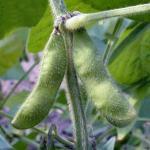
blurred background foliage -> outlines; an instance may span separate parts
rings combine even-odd
[[[2,105],[5,100],[6,102],[0,111],[0,150],[18,149],[34,149],[45,148],[45,141],[48,137],[42,131],[49,132],[50,125],[55,123],[59,135],[72,141],[73,139],[71,122],[68,110],[66,99],[67,99],[65,82],[63,82],[57,96],[57,100],[52,110],[44,121],[35,128],[22,131],[16,129],[11,126],[10,121],[13,116],[32,89],[37,79],[39,71],[39,64],[44,46],[48,39],[53,27],[53,19],[46,0],[30,0],[22,1],[21,5],[18,0],[11,1],[13,2],[0,0],[0,21],[3,22],[0,26],[0,104]],[[93,150],[95,147],[99,150],[114,150],[126,149],[133,150],[150,149],[150,73],[150,25],[146,22],[150,20],[149,15],[144,15],[129,19],[125,18],[115,18],[103,20],[86,28],[95,45],[104,56],[104,61],[110,75],[114,80],[118,86],[122,89],[124,93],[130,94],[136,97],[136,101],[130,102],[134,105],[138,112],[138,116],[134,123],[124,128],[120,129],[112,127],[107,121],[102,119],[91,101],[86,95],[86,93],[81,85],[81,89],[87,121],[88,130],[93,143]],[[67,7],[70,11],[75,10],[86,12],[92,12],[134,5],[139,4],[138,0],[129,1],[125,0],[112,1],[86,0],[65,0]],[[55,139],[54,139],[55,149],[70,149]],[[148,3],[150,0],[144,0],[140,3]]]

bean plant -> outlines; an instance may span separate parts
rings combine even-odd
[[[2,111],[0,113],[11,120],[12,127],[18,131],[28,129],[34,130],[42,134],[43,138],[39,147],[41,149],[48,149],[52,150],[57,149],[93,150],[98,149],[113,149],[112,143],[115,138],[107,139],[108,142],[103,146],[97,146],[99,143],[104,141],[107,135],[116,135],[116,131],[124,131],[129,134],[138,120],[138,115],[140,107],[139,101],[150,95],[149,86],[143,87],[141,86],[149,83],[150,63],[149,59],[150,51],[150,26],[148,22],[150,21],[150,4],[148,0],[142,1],[122,1],[118,0],[108,1],[88,1],[96,8],[100,8],[101,12],[83,13],[78,10],[68,11],[63,0],[49,0],[49,4],[43,1],[40,6],[44,13],[37,12],[37,18],[33,18],[33,23],[29,21],[28,24],[16,24],[16,26],[12,23],[9,30],[13,30],[13,28],[26,26],[27,27],[32,27],[28,40],[29,49],[33,47],[36,52],[36,47],[44,49],[42,58],[40,64],[40,73],[37,81],[30,93],[21,105],[13,117]],[[63,81],[65,82],[67,94],[67,105],[71,120],[72,120],[73,134],[71,138],[65,138],[60,136],[55,124],[50,124],[49,129],[45,131],[37,127],[48,115],[52,110],[56,103],[59,89]],[[118,16],[113,32],[113,37],[117,35],[124,21],[124,16],[134,20],[128,26],[127,31],[122,33],[121,39],[110,38],[107,43],[107,47],[101,53],[88,33],[88,27],[101,21],[110,19]],[[36,38],[36,26],[42,26],[42,20],[44,23],[45,16],[53,18],[53,26],[51,32],[47,29],[45,41],[42,45],[38,40],[33,44],[31,39]],[[99,133],[94,135],[88,126],[88,108],[95,116],[98,114],[97,120],[99,116],[104,124],[107,128],[106,134]],[[10,93],[3,100],[0,106],[3,108],[17,87],[18,82]],[[29,71],[20,79],[20,83],[28,75]],[[1,36],[7,36],[3,29]],[[33,68],[39,62],[37,58]],[[0,9],[3,6],[0,2]],[[51,8],[51,15],[48,13]],[[39,30],[39,36],[42,31]],[[35,47],[34,44],[40,45]],[[63,145],[58,148],[59,144]],[[43,25],[42,29],[46,28]],[[68,1],[66,1],[69,7]],[[44,17],[40,20],[43,15]],[[148,144],[150,143],[146,140]]]

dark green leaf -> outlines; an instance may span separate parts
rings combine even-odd
[[[9,0],[3,1],[5,0],[0,0],[0,22],[1,20],[0,27],[0,38],[3,38],[6,34],[7,33],[14,29],[18,27],[22,27],[24,26],[28,27],[35,26],[38,22],[42,16],[45,10],[48,3],[47,0],[21,0],[23,1],[17,0]]]

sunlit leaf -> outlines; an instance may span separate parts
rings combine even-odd
[[[45,10],[48,3],[47,0],[21,0],[23,1],[17,0],[9,0],[3,1],[5,0],[0,0],[0,34],[0,38],[2,38],[6,35],[5,34],[18,27],[30,27],[36,25],[42,16]]]
[[[139,81],[147,76],[147,74],[142,64],[141,55],[142,53],[146,53],[142,50],[145,50],[143,46],[141,50],[141,47],[144,37],[147,36],[148,32],[147,32],[150,28],[149,29],[149,25],[142,24],[134,29],[133,32],[131,29],[131,32],[127,31],[129,34],[124,33],[128,36],[126,36],[122,35],[122,36],[118,42],[116,48],[115,46],[114,51],[109,61],[108,66],[109,70],[113,77],[116,81],[121,84],[130,85]],[[147,61],[147,64],[149,67],[150,63],[149,65]]]

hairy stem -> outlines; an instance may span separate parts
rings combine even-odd
[[[82,106],[80,93],[75,70],[72,57],[72,42],[73,34],[65,29],[66,28],[62,28],[61,31],[63,35],[67,53],[68,60],[67,73],[67,80],[68,90],[69,96],[68,101],[70,108],[70,112],[71,110],[73,124],[74,130],[75,141],[76,143],[75,148],[78,150],[88,150],[88,137],[86,124],[86,120],[84,114],[83,108]],[[66,14],[66,10],[65,5],[63,0],[50,0],[50,4],[55,20],[58,16]]]
[[[73,37],[72,33],[68,32],[67,31],[64,35],[65,43],[67,51],[68,62],[67,75],[66,74],[67,78],[68,92],[69,96],[68,101],[69,106],[72,116],[74,131],[75,138],[76,144],[76,149],[81,150],[87,150],[88,148],[88,136],[85,118],[82,105],[81,102],[81,97],[79,89],[79,87],[77,79],[76,72],[74,66],[72,55],[72,51],[73,45],[72,46]]]
[[[69,30],[74,30],[84,26],[90,23],[101,20],[113,17],[127,17],[137,15],[139,14],[150,13],[150,3],[148,4],[146,4],[133,6],[122,8],[116,9],[105,11],[98,12],[96,13],[92,13],[86,14],[82,13],[67,20],[65,24],[66,28]]]
[[[60,16],[66,13],[66,8],[63,0],[49,0],[50,6],[55,20],[58,16]]]

